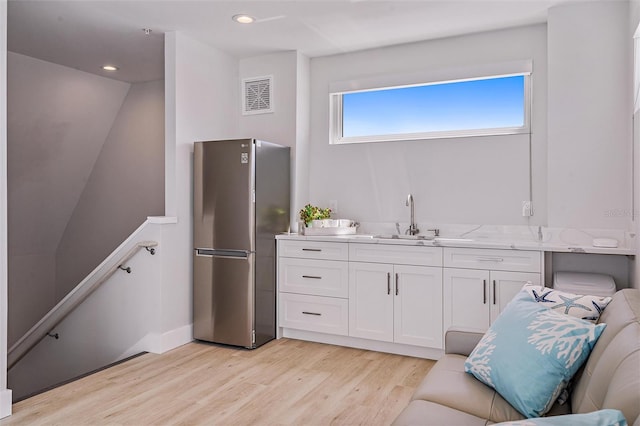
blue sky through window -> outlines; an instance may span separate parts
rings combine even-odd
[[[521,127],[524,125],[525,109],[525,76],[510,76],[478,80],[466,81],[349,93],[343,94],[343,137],[369,136],[395,134]]]

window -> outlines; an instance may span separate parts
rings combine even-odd
[[[471,136],[529,133],[529,95],[530,75],[526,73],[509,75],[496,76],[400,86],[376,88],[354,91],[335,92],[331,94],[331,143],[352,143]]]

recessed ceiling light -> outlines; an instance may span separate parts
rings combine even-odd
[[[108,71],[117,71],[119,68],[115,66],[111,65],[104,65],[102,68],[103,70]]]
[[[232,19],[236,22],[243,24],[249,24],[255,22],[255,18],[251,16],[243,14],[237,14],[232,17]]]

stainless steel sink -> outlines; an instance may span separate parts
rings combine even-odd
[[[406,235],[388,234],[384,234],[382,235],[375,235],[374,238],[383,239],[388,239],[409,240],[434,240],[435,236],[425,235]]]
[[[449,243],[453,244],[458,243],[465,243],[472,242],[475,240],[461,237],[436,237],[432,235],[409,235],[387,234],[382,234],[380,235],[373,235],[372,238],[382,239],[397,240],[414,240],[431,241],[436,244],[441,243]]]

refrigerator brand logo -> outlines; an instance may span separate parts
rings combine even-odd
[[[241,164],[247,164],[248,162],[248,153],[241,153]]]

